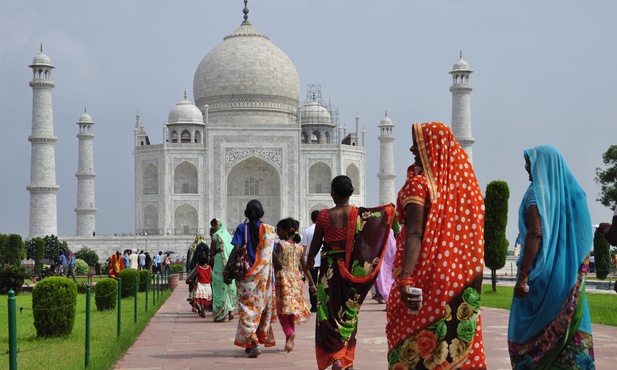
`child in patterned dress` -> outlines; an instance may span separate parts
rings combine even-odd
[[[279,321],[286,336],[285,351],[289,352],[293,350],[295,335],[295,325],[305,322],[310,316],[310,310],[303,296],[303,277],[309,281],[309,290],[311,294],[316,295],[315,284],[309,271],[304,258],[304,249],[300,242],[302,237],[298,234],[299,222],[292,218],[287,218],[278,222],[276,231],[281,241],[276,245],[274,262],[277,269],[275,279],[277,313]]]

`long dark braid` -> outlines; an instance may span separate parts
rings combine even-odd
[[[248,225],[249,233],[253,247],[256,248],[259,243],[259,227],[258,223],[264,214],[263,208],[261,203],[258,200],[254,199],[247,203],[245,211],[245,216],[249,221]]]

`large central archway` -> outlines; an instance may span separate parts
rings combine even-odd
[[[279,173],[274,166],[263,160],[255,157],[250,157],[235,165],[230,171],[227,178],[227,202],[226,212],[228,225],[232,228],[245,221],[244,211],[248,202],[253,199],[257,199],[262,203],[265,215],[263,221],[274,226],[281,218],[281,182]]]

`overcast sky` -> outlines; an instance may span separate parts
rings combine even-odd
[[[596,201],[600,188],[594,181],[596,167],[603,167],[601,154],[617,141],[617,48],[615,44],[617,4],[615,0],[579,1],[493,1],[397,0],[379,1],[357,0],[253,0],[249,2],[249,21],[290,57],[299,72],[303,102],[308,84],[321,84],[323,97],[340,110],[340,121],[354,130],[356,111],[366,132],[368,206],[378,203],[379,124],[386,110],[395,125],[395,165],[397,189],[403,184],[407,167],[413,160],[409,152],[412,123],[431,121],[451,122],[451,69],[461,50],[472,71],[472,128],[476,143],[473,149],[474,166],[483,190],[491,180],[504,180],[510,185],[508,240],[516,237],[519,203],[529,183],[524,168],[523,149],[543,144],[557,146],[587,195],[593,223],[609,221],[613,212]],[[41,44],[55,66],[53,100],[58,196],[58,235],[75,235],[75,223],[78,120],[86,106],[94,122],[96,217],[96,234],[134,232],[134,177],[133,130],[138,109],[152,144],[162,143],[162,127],[171,108],[183,98],[185,87],[192,102],[193,75],[202,58],[242,23],[242,0],[128,1],[0,1],[0,114],[3,134],[0,149],[0,233],[17,233],[27,237],[29,218],[30,144],[32,104],[31,71],[28,67]]]

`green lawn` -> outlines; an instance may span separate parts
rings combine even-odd
[[[617,326],[617,315],[615,315],[615,309],[617,306],[617,294],[613,293],[587,293],[587,297],[589,306],[592,323],[613,326]],[[489,285],[483,285],[483,289],[481,301],[482,306],[496,308],[509,309],[510,307],[513,295],[513,287],[509,286],[497,286],[497,292],[493,293],[490,283]]]
[[[17,313],[18,359],[17,365],[19,369],[79,369],[85,367],[85,332],[86,294],[79,294],[77,298],[76,317],[75,324],[71,335],[67,338],[41,339],[37,337],[33,322],[32,301],[30,293],[24,293],[16,296]],[[170,290],[164,291],[153,306],[151,293],[148,294],[148,312],[145,311],[145,293],[138,293],[138,321],[134,323],[134,297],[122,299],[122,326],[121,335],[117,337],[117,310],[101,312],[97,311],[92,292],[91,311],[90,369],[112,369],[115,364],[134,342],[137,337],[144,329],[154,314],[170,294]],[[8,296],[0,296],[0,355],[0,369],[9,369],[8,342]]]

